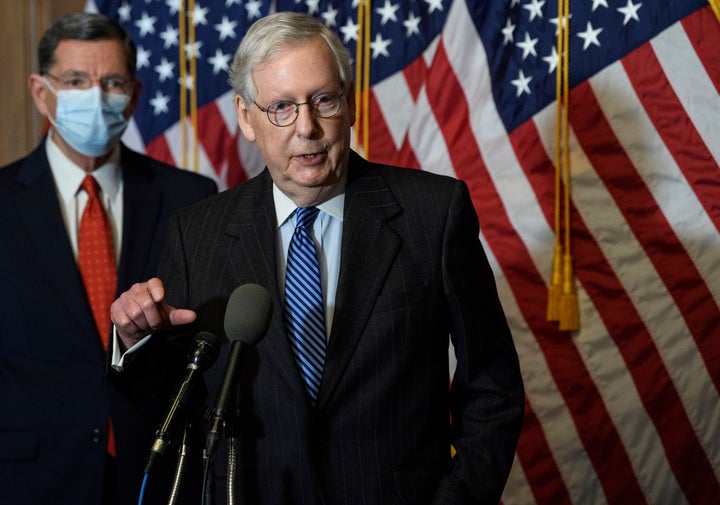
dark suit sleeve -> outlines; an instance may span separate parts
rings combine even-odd
[[[457,366],[451,387],[452,443],[456,451],[449,474],[441,481],[432,504],[498,504],[509,473],[521,427],[524,407],[524,395],[518,360],[511,335],[498,297],[493,274],[479,240],[478,222],[466,185],[459,181],[451,200],[444,238],[442,261],[445,291],[451,319],[451,336],[457,360]]]

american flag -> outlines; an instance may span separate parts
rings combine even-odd
[[[527,394],[525,423],[503,499],[504,504],[710,504],[720,499],[720,99],[720,24],[705,0],[571,0],[569,30],[569,127],[572,253],[580,318],[579,331],[562,331],[545,317],[554,244],[558,0],[377,0],[371,1],[369,129],[366,157],[459,177],[469,184],[481,225],[481,238],[492,264],[519,354]],[[158,158],[214,176],[226,188],[263,169],[256,151],[239,136],[225,71],[243,33],[254,20],[276,9],[310,12],[334,28],[355,56],[360,24],[357,1],[297,0],[260,1],[220,0],[96,0],[88,5],[122,21],[138,43],[144,92],[126,143]],[[194,163],[190,127],[183,142],[179,110],[180,48],[184,44],[186,70],[193,54],[197,71],[185,70],[182,79],[196,88],[198,153]],[[196,39],[178,43],[180,19],[190,19]]]

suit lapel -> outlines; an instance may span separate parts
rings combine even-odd
[[[25,190],[14,196],[23,223],[32,242],[32,247],[40,257],[41,265],[47,279],[47,288],[56,292],[55,298],[65,305],[68,313],[73,315],[88,335],[97,335],[78,268],[60,211],[60,207],[49,163],[46,156],[44,142],[29,155],[24,165],[18,173],[18,181],[25,186]],[[100,344],[99,338],[95,338],[96,343]]]
[[[228,251],[227,264],[231,265],[234,287],[247,283],[257,283],[267,288],[272,298],[273,308],[270,326],[264,339],[257,346],[270,356],[273,362],[292,389],[299,395],[305,395],[304,386],[296,367],[295,360],[288,342],[283,321],[283,308],[278,285],[276,263],[276,216],[272,193],[272,181],[267,171],[245,183],[239,189],[237,203],[231,202],[228,207],[234,210],[224,227],[224,231],[231,241]]]
[[[350,165],[351,169],[346,192],[340,271],[335,311],[322,383],[316,405],[318,409],[330,398],[355,351],[391,265],[401,245],[401,239],[387,224],[388,220],[402,211],[384,180],[376,170],[367,168],[367,162],[352,153]]]
[[[118,280],[117,295],[129,288],[132,283],[139,279],[143,279],[148,275],[154,275],[154,272],[149,273],[145,271],[147,259],[156,234],[162,203],[162,193],[142,178],[144,174],[135,169],[137,165],[130,158],[134,154],[122,145],[121,160],[121,165],[124,188],[123,203],[123,234],[122,247],[118,269]]]

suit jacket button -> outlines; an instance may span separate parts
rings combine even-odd
[[[100,428],[96,428],[92,430],[92,441],[97,443],[102,442],[104,438],[103,433]]]

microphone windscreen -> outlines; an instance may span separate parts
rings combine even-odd
[[[245,284],[236,288],[231,294],[227,303],[224,321],[225,333],[230,341],[239,340],[248,345],[254,345],[263,338],[269,326],[272,309],[272,300],[268,291],[262,286],[255,284]]]

